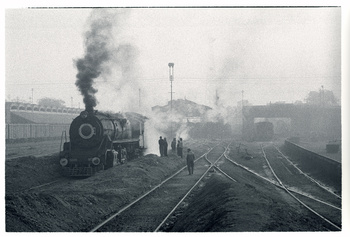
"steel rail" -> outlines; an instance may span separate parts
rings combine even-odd
[[[207,159],[207,155],[205,155],[205,159],[209,161],[211,164],[209,167],[198,180],[190,189],[184,196],[175,206],[168,214],[163,220],[157,227],[154,231],[155,232],[157,232],[161,227],[168,219],[174,212],[178,207],[188,196],[192,191],[199,183],[205,176],[209,171],[212,167],[213,168],[215,163],[223,157],[231,143],[225,148],[225,150],[222,155],[220,155],[218,159],[213,163],[212,163]]]
[[[336,194],[314,179],[302,171],[290,160],[274,145],[273,145],[275,148],[283,157],[284,158],[292,165],[302,174],[310,180],[326,191],[340,199],[342,199],[342,197]]]
[[[288,188],[287,189],[292,192],[300,195],[313,200],[321,203],[328,206],[341,211],[342,209],[338,207],[324,201],[318,199],[309,195],[304,194],[292,189]],[[264,177],[260,176],[260,175],[249,170],[247,167],[241,166],[244,169],[263,179],[276,186],[283,189],[283,188],[281,185],[274,183],[270,180]],[[213,166],[213,167],[226,176],[226,177],[235,182],[237,182],[236,180],[216,166]],[[226,155],[224,155],[226,159],[233,163],[236,165],[238,165],[238,163],[236,163],[228,158]],[[210,163],[211,163],[206,157],[205,159]]]
[[[221,155],[219,159],[214,163],[211,162],[207,157],[206,155],[205,158],[209,163],[210,163],[212,167],[216,169],[221,173],[227,177],[229,179],[235,182],[238,182],[229,175],[219,168],[216,164],[223,156],[224,156],[226,155]],[[226,153],[227,150],[226,149],[224,153]]]
[[[285,191],[302,205],[310,211],[334,227],[339,230],[343,230],[341,228],[326,218],[324,217],[320,214],[308,206],[295,196],[286,188],[282,182],[275,173],[268,160],[266,156],[265,152],[263,148],[263,146],[261,146],[262,152],[263,150],[264,157],[271,171],[274,176],[278,181]]]
[[[117,212],[113,214],[108,218],[104,221],[100,223],[88,232],[94,232],[103,226],[126,210],[150,194],[159,188],[168,181],[177,175],[184,170],[188,166],[184,166],[175,173],[157,185],[147,192],[142,195],[132,202],[125,206]],[[195,162],[203,157],[210,152],[213,148],[210,148],[209,150],[195,160]]]
[[[251,170],[247,167],[232,160],[226,156],[225,157],[226,159],[235,165],[260,178],[279,188],[283,189],[283,187],[274,181],[262,176],[259,174]],[[311,195],[307,195],[299,192],[298,191],[287,188],[289,191],[300,195],[313,200],[321,203],[331,207],[338,210],[342,210],[342,209],[331,204],[313,197]]]

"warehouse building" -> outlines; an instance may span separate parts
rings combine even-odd
[[[22,139],[54,138],[61,137],[63,130],[68,133],[70,124],[75,117],[79,115],[82,110],[81,109],[64,107],[46,107],[28,103],[9,102],[5,102],[5,121],[6,127],[5,131],[6,141]]]

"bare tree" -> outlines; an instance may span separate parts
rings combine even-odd
[[[338,99],[334,96],[333,92],[329,90],[324,90],[323,88],[318,91],[310,91],[305,99],[305,102],[308,104],[318,105],[322,106],[327,105],[338,105]]]

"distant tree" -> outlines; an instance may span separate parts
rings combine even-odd
[[[304,103],[300,100],[297,100],[293,103],[296,105],[300,105]]]
[[[307,97],[306,97],[305,101],[307,104],[320,105],[320,106],[325,105],[336,105],[338,104],[338,100],[334,95],[332,91],[328,90],[321,89],[317,92],[318,91],[311,91],[309,92]]]
[[[38,100],[38,105],[42,106],[51,107],[65,107],[65,102],[62,100],[57,99],[53,98],[49,98],[45,97],[46,98],[40,98],[42,99]]]

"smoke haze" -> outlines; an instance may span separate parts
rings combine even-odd
[[[207,121],[216,122],[220,120],[238,125],[238,113],[233,109],[243,98],[253,103],[264,104],[268,102],[302,100],[310,89],[324,85],[328,88],[340,88],[339,85],[318,81],[317,73],[326,80],[326,75],[338,75],[340,65],[330,57],[324,57],[328,52],[321,50],[332,41],[330,36],[316,44],[318,39],[323,39],[318,31],[312,32],[320,23],[306,13],[310,10],[298,9],[291,11],[284,9],[274,9],[275,15],[268,17],[273,10],[258,9],[95,9],[89,19],[86,33],[85,56],[75,62],[78,71],[76,84],[84,98],[85,107],[116,112],[137,112],[149,117],[149,139],[156,144],[162,132],[170,121],[177,122],[186,119],[178,115],[156,114],[151,111],[153,105],[165,105],[170,99],[170,85],[168,71],[168,62],[175,62],[175,78],[173,86],[175,100],[186,98],[197,103],[207,105],[213,108],[206,116]],[[177,131],[173,135],[186,137],[187,131],[183,126]],[[333,11],[330,17],[336,23],[339,19],[339,14]],[[335,43],[333,47],[335,57],[339,52]],[[322,59],[314,60],[313,55],[320,55]],[[323,26],[322,31],[327,31],[329,26]],[[333,61],[334,67],[330,67],[329,61]],[[311,80],[304,80],[309,77],[315,78]]]

